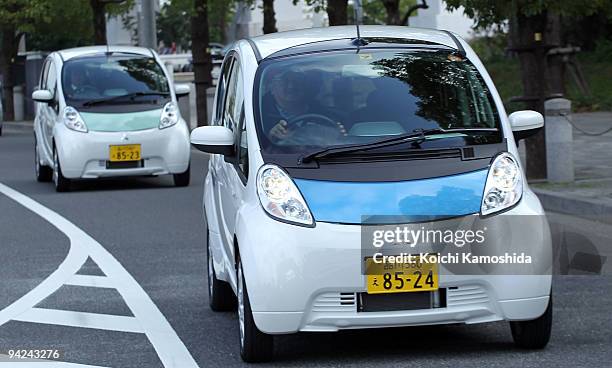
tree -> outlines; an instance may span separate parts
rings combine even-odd
[[[211,74],[212,66],[209,48],[208,0],[194,0],[193,14],[191,18],[192,50],[196,96],[196,107],[199,126],[207,125],[208,112],[207,111],[207,89],[212,86],[212,79]]]
[[[173,0],[164,4],[160,10],[156,21],[158,32],[158,39],[169,45],[174,41],[182,49],[186,50],[190,48],[191,38],[191,33],[190,24],[184,20],[192,17],[193,0]]]
[[[132,2],[129,0],[89,0],[92,11],[92,17],[94,33],[94,43],[99,45],[103,45],[107,44],[106,31],[106,24],[107,6],[112,4],[121,5],[127,5],[131,8]],[[120,12],[123,12],[128,9],[122,8]]]
[[[406,25],[409,16],[414,10],[419,8],[423,8],[427,6],[425,1],[423,1],[423,4],[415,5],[416,1],[414,0],[378,0],[382,4],[386,12],[386,19],[385,23],[389,25]]]
[[[560,34],[560,17],[573,17],[593,14],[601,9],[609,8],[612,4],[612,0],[596,0],[585,2],[578,2],[571,0],[517,0],[513,1],[497,0],[447,0],[448,9],[456,9],[463,5],[466,14],[475,20],[475,28],[488,29],[510,23],[509,48],[517,53],[520,63],[523,92],[522,100],[527,108],[544,113],[544,101],[550,95],[563,92],[561,62],[559,58],[551,58],[547,56],[549,50],[555,47],[562,46]],[[526,168],[528,178],[536,179],[546,178],[546,155],[544,130],[525,141],[528,157]]]
[[[0,0],[0,73],[3,77],[3,94],[4,120],[14,120],[13,92],[14,82],[14,68],[17,55],[19,42],[25,33],[34,30],[36,25],[43,23],[48,21],[48,15],[52,5],[51,0]]]
[[[48,8],[48,21],[37,24],[35,28],[26,33],[26,44],[28,51],[51,51],[74,47],[78,47],[92,44],[93,40],[93,31],[91,9],[88,3],[81,0],[55,0],[52,7]],[[67,23],[71,27],[66,27]]]
[[[310,6],[314,6],[314,11],[318,12],[325,8],[328,15],[329,22],[329,26],[344,25],[348,24],[347,9],[348,11],[348,0],[305,0],[306,4]],[[297,4],[299,0],[293,0],[293,5]]]
[[[276,21],[274,7],[274,0],[263,0],[263,33],[266,34],[270,33],[274,33],[278,31],[276,27]]]

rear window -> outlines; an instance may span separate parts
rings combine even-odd
[[[436,128],[449,130],[448,144],[455,145],[501,142],[498,113],[489,90],[474,65],[467,60],[447,51],[362,50],[358,53],[354,51],[334,52],[284,58],[263,64],[257,89],[256,102],[258,112],[257,128],[263,150],[270,153],[286,153],[301,152],[315,148],[374,141],[395,135]],[[460,134],[451,133],[453,129],[471,129]],[[403,149],[401,145],[392,149]]]

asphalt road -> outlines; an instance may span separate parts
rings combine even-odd
[[[17,348],[60,349],[63,353],[62,361],[87,365],[111,367],[159,367],[168,355],[184,348],[200,367],[229,367],[242,365],[238,352],[238,327],[235,313],[214,313],[207,306],[204,240],[205,228],[201,212],[201,188],[206,166],[206,155],[195,153],[192,159],[192,184],[186,188],[173,188],[171,178],[143,178],[81,182],[70,193],[56,193],[50,183],[37,183],[34,178],[32,133],[7,131],[0,139],[0,183],[21,193],[56,213],[71,222],[90,237],[73,235],[75,246],[92,257],[75,269],[80,276],[73,279],[85,284],[91,279],[112,281],[117,288],[65,284],[50,293],[36,286],[52,278],[53,272],[66,266],[64,260],[80,258],[70,252],[71,246],[67,234],[5,194],[0,193],[0,366],[21,367],[13,362],[3,364],[1,354]],[[405,366],[434,367],[608,367],[612,359],[612,276],[606,263],[603,268],[607,276],[582,275],[556,276],[554,284],[555,304],[553,334],[549,347],[542,351],[525,352],[513,347],[508,324],[461,325],[301,334],[277,337],[274,367],[396,367]],[[552,213],[550,217],[556,243],[564,240],[571,252],[587,243],[609,258],[612,247],[612,227]],[[126,323],[105,322],[98,328],[79,328],[78,312],[64,318],[58,314],[44,314],[40,309],[92,313],[121,316]],[[11,305],[30,293],[36,294],[33,312],[10,317]],[[138,328],[168,331],[154,345]],[[156,310],[162,313],[145,315],[141,311]],[[176,362],[177,367],[190,366]],[[139,321],[132,326],[133,317]]]

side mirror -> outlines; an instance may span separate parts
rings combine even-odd
[[[187,84],[176,84],[175,87],[175,93],[177,98],[183,97],[189,95],[190,93],[190,86]]]
[[[515,112],[509,115],[509,119],[515,140],[518,142],[519,140],[524,139],[537,133],[544,125],[544,117],[538,112],[530,110],[524,110]]]
[[[37,90],[32,93],[32,99],[37,102],[45,103],[49,103],[53,101],[54,97],[51,91],[47,90]]]
[[[198,127],[191,132],[190,140],[192,145],[199,150],[205,152],[215,154],[220,154],[230,156],[234,154],[234,133],[229,129],[222,126],[206,126],[202,127]]]

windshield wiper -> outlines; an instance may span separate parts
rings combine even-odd
[[[399,135],[369,143],[361,144],[353,144],[336,146],[308,153],[302,156],[298,160],[298,164],[306,163],[314,159],[319,159],[328,156],[360,151],[368,150],[406,143],[420,143],[425,140],[427,136],[452,133],[462,133],[482,131],[497,131],[497,129],[474,129],[464,128],[447,130],[438,128],[432,129],[421,129],[415,130],[411,133]]]
[[[168,92],[134,92],[126,94],[99,99],[84,102],[83,105],[87,107],[111,102],[119,100],[126,98],[130,98],[132,99],[136,97],[147,96],[168,96],[171,94]]]

